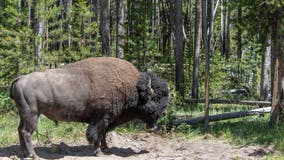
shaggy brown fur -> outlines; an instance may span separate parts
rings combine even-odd
[[[99,149],[99,147],[103,150],[107,148],[105,138],[107,132],[113,129],[117,126],[133,119],[139,119],[145,122],[148,126],[153,127],[156,122],[162,115],[167,106],[168,98],[168,91],[167,84],[151,72],[141,73],[129,62],[115,58],[90,58],[56,69],[48,70],[44,72],[36,72],[25,75],[18,78],[13,81],[10,89],[12,97],[16,102],[21,120],[19,127],[20,144],[25,157],[32,157],[36,159],[37,156],[32,147],[31,140],[31,136],[36,127],[39,116],[42,114],[55,121],[66,121],[85,122],[89,124],[86,135],[89,142],[95,144],[95,149]]]

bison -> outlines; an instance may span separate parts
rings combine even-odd
[[[90,144],[94,144],[95,153],[100,150],[103,151],[107,149],[106,137],[106,133],[119,125],[134,119],[142,120],[150,128],[155,127],[156,121],[164,115],[168,102],[168,94],[169,92],[167,84],[164,80],[159,78],[153,72],[140,72],[130,63],[124,60],[113,58],[99,57],[101,58],[91,58],[66,65],[60,68],[47,70],[43,72],[35,72],[18,77],[12,82],[10,90],[10,96],[15,102],[17,106],[20,118],[20,123],[18,129],[21,148],[25,157],[29,157],[35,159],[39,159],[32,146],[31,140],[32,132],[36,129],[36,125],[40,115],[43,114],[50,119],[56,122],[61,121],[66,121],[83,122],[89,124],[86,133],[86,137]]]

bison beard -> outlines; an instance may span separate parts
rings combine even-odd
[[[48,70],[44,72],[35,72],[16,78],[12,83],[10,90],[10,94],[17,105],[20,117],[20,124],[18,129],[21,147],[25,157],[38,158],[32,146],[31,139],[32,134],[35,129],[40,114],[43,114],[53,121],[72,121],[89,123],[86,134],[86,137],[90,144],[94,144],[96,152],[99,148],[103,150],[107,149],[106,137],[106,133],[119,125],[134,119],[139,119],[146,123],[148,127],[154,127],[156,122],[163,114],[166,109],[168,101],[168,87],[165,81],[159,78],[153,72],[145,72],[139,73],[137,69],[130,63],[121,59],[111,58],[90,58],[56,69]]]

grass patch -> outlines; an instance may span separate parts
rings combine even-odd
[[[278,151],[280,155],[276,157],[271,156],[267,155],[267,159],[278,159],[279,156],[281,160],[284,159],[284,123],[280,123],[276,128],[271,128],[268,126],[269,118],[269,113],[264,116],[253,116],[220,121],[216,122],[211,122],[210,127],[209,134],[218,139],[225,139],[235,145],[241,146],[252,145],[262,145],[266,146],[270,145]],[[177,127],[171,129],[170,134],[179,137],[183,136],[184,137],[191,139],[203,137],[205,136],[204,128],[204,124],[202,122],[201,124],[192,126],[184,124]],[[181,115],[189,117],[185,119],[192,118],[204,115],[204,105],[199,104],[196,105],[194,110],[192,110],[192,106],[187,106],[186,109],[182,108],[177,111],[168,112],[166,117],[160,121],[161,125],[166,127],[163,128],[167,128],[166,126],[169,122],[174,119],[176,115],[180,116]],[[254,107],[242,105],[229,105],[215,105],[212,107],[210,107],[210,115],[232,112],[236,112],[241,111],[252,109]]]
[[[129,122],[121,125],[115,128],[115,131],[121,133],[137,133],[142,131],[144,127],[144,125],[141,121],[137,120],[136,120]]]
[[[38,134],[34,132],[33,139],[38,138],[39,138],[40,141],[52,140],[56,140],[65,139],[72,142],[76,142],[77,140],[85,137],[86,130],[87,126],[88,125],[84,123],[66,122],[59,122],[57,126],[55,123],[44,116],[41,116],[41,117],[37,126],[37,130]]]
[[[17,114],[14,112],[7,112],[9,113],[1,114],[0,115],[0,147],[5,146],[10,144],[19,143],[18,137],[18,133],[17,130],[19,122],[19,118]]]
[[[33,140],[40,140],[41,142],[65,139],[72,142],[76,142],[76,140],[80,139],[85,137],[85,132],[87,127],[86,124],[82,123],[66,122],[60,122],[57,126],[55,123],[44,116],[41,116],[38,123],[37,128],[37,132],[36,130],[33,134]],[[19,117],[17,113],[15,112],[9,112],[4,114],[0,114],[0,145],[1,147],[6,146],[13,144],[19,144],[18,133]]]
[[[269,120],[269,116],[267,115],[263,117],[261,117],[255,116],[237,119],[224,121],[225,122],[219,122],[211,123],[210,133],[214,135],[216,137],[223,137],[227,139],[229,139],[234,143],[238,145],[247,145],[251,144],[264,145],[273,145],[282,153],[284,153],[284,123],[280,124],[275,128],[270,128],[268,125]]]
[[[277,126],[277,128],[269,128],[268,123],[269,119],[269,115],[267,115],[262,117],[254,116],[210,123],[210,134],[219,139],[226,139],[236,145],[274,145],[276,150],[280,151],[281,156],[283,159],[284,151],[284,123]],[[38,133],[33,133],[33,140],[39,140],[40,142],[64,140],[71,142],[75,142],[85,137],[85,135],[87,124],[71,122],[60,122],[58,126],[55,123],[44,116],[41,116],[37,127]],[[0,114],[0,145],[1,147],[19,143],[17,130],[19,122],[19,115],[15,112],[9,112],[4,114]],[[166,124],[168,123],[171,117],[169,114],[168,117],[163,118],[159,124],[162,128],[161,135],[165,136],[184,137],[191,139],[199,138],[204,136],[203,124],[192,126],[184,124],[172,129],[169,131]],[[125,133],[135,133],[143,131],[143,124],[139,121],[133,121],[115,128],[116,132]],[[267,156],[267,159],[278,159],[278,157]]]
[[[268,125],[269,119],[269,115],[260,117],[256,116],[233,119],[224,121],[214,122],[210,122],[210,127],[209,134],[210,134],[219,139],[225,139],[236,145],[242,146],[249,145],[272,145],[276,150],[280,151],[282,159],[284,159],[284,123],[280,124],[275,128],[270,128]],[[198,125],[194,126],[184,124],[175,128],[171,131],[174,134],[188,138],[196,138],[204,135],[204,128],[203,124]],[[275,157],[271,157],[268,159],[275,159]]]

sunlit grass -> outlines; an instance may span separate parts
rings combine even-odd
[[[55,123],[44,116],[41,116],[37,126],[37,130],[33,133],[33,140],[38,140],[43,142],[47,140],[59,140],[64,139],[69,141],[74,142],[79,139],[85,137],[86,125],[87,124],[81,123],[60,122],[57,126]],[[0,114],[0,146],[6,146],[12,144],[17,144],[19,143],[18,136],[18,132],[19,116],[14,112],[8,112],[10,113]]]
[[[280,155],[284,155],[284,124],[280,124],[275,128],[268,127],[269,115],[265,116],[254,116],[227,120],[223,121],[213,122],[210,123],[210,127],[209,134],[218,139],[225,139],[235,145],[243,146],[248,145],[268,145],[273,146],[274,149],[280,152]],[[79,123],[61,122],[57,125],[52,121],[42,115],[37,126],[37,131],[33,135],[33,140],[42,142],[49,141],[55,141],[62,140],[70,142],[75,142],[84,138],[87,126],[87,124]],[[0,114],[0,146],[6,146],[19,143],[17,130],[19,121],[19,116],[14,112],[9,112],[4,114]],[[190,139],[194,139],[204,137],[205,134],[203,124],[192,126],[184,124],[170,129],[166,128],[169,121],[169,117],[166,117],[159,122],[159,124],[162,130],[159,132],[162,136],[183,137]],[[143,124],[139,121],[133,121],[133,122],[122,125],[116,128],[115,132],[126,133],[134,133],[143,132]],[[268,155],[266,159],[283,159],[284,156],[280,156],[276,157]]]
[[[278,152],[277,157],[274,155],[267,155],[266,159],[284,159],[284,123],[280,123],[276,128],[270,128],[268,124],[269,120],[269,114],[260,116],[258,115],[248,117],[238,118],[210,123],[210,127],[208,132],[204,132],[204,122],[194,126],[183,124],[177,127],[172,128],[169,132],[173,135],[182,136],[187,138],[192,139],[200,137],[205,137],[206,134],[209,134],[217,139],[225,140],[230,142],[231,144],[239,146],[254,145],[270,146]],[[177,115],[186,115],[193,118],[204,115],[204,107],[201,103],[196,106],[186,106],[186,109],[179,109],[178,113],[177,111],[168,113],[167,117],[161,121],[161,126],[165,125],[172,120],[171,119]],[[231,105],[215,105],[210,108],[210,115],[232,112],[236,112],[248,110],[254,108],[249,106]],[[189,108],[195,108],[193,110]]]
[[[4,146],[15,143],[18,143],[18,133],[17,131],[19,120],[18,116],[13,112],[7,112],[9,113],[0,114],[0,146]]]
[[[32,136],[35,138],[38,138],[42,141],[47,140],[54,140],[65,139],[72,142],[77,142],[75,141],[85,137],[86,127],[87,129],[87,124],[82,123],[68,122],[60,122],[56,125],[55,123],[44,116],[41,116],[41,117],[38,123],[37,130],[38,134],[37,133],[33,134],[36,136]],[[40,135],[38,137],[36,135]]]

